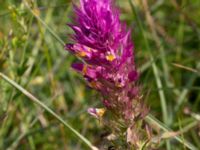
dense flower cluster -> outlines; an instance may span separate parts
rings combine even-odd
[[[71,52],[83,60],[82,62],[72,64],[72,67],[83,75],[91,88],[95,89],[101,93],[103,97],[103,104],[109,109],[126,120],[129,120],[134,118],[136,114],[141,115],[135,112],[142,108],[135,107],[139,100],[139,90],[135,83],[138,79],[138,73],[135,66],[134,62],[133,43],[131,42],[131,38],[130,31],[127,32],[126,25],[120,22],[119,15],[119,11],[114,5],[112,0],[80,0],[80,6],[74,5],[74,9],[76,16],[74,24],[68,24],[74,30],[75,34],[72,35],[74,42],[73,44],[66,44],[65,49]]]

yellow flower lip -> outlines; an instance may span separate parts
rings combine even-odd
[[[86,56],[86,52],[82,51],[79,52],[78,51],[76,55],[79,57],[85,57]]]
[[[83,74],[86,74],[87,72],[87,65],[84,65],[83,70],[82,69]]]
[[[92,81],[89,83],[90,87],[95,88],[97,88],[97,82],[96,81]]]
[[[115,55],[111,54],[107,54],[109,55],[106,55],[106,60],[110,61],[111,62],[116,59]]]
[[[101,119],[104,115],[106,111],[106,108],[89,108],[88,111],[88,113],[98,119]]]
[[[96,108],[97,116],[101,118],[102,116],[103,118],[104,113],[105,115],[106,109],[104,108],[98,108],[97,110]]]

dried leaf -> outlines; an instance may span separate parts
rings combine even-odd
[[[138,141],[138,137],[136,132],[134,132],[134,131],[130,126],[127,130],[127,143],[129,143],[135,145],[136,145]]]

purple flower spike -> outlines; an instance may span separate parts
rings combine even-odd
[[[65,49],[71,52],[83,60],[84,63],[74,64],[71,66],[85,77],[87,81],[89,86],[97,90],[102,94],[103,98],[102,102],[108,110],[110,110],[116,113],[121,117],[126,120],[131,120],[141,115],[138,111],[138,108],[134,108],[138,105],[140,99],[139,96],[139,89],[136,85],[139,76],[134,62],[133,44],[131,40],[131,36],[130,31],[126,30],[126,25],[120,22],[119,15],[119,11],[114,5],[113,0],[80,0],[80,6],[74,5],[74,9],[76,16],[75,23],[68,26],[74,31],[72,38],[74,40],[74,44],[67,44]]]

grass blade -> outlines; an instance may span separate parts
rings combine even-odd
[[[144,119],[149,123],[152,123],[158,127],[159,128],[166,132],[171,132],[173,131],[164,124],[158,120],[150,114]],[[174,136],[175,139],[184,145],[191,150],[199,150],[189,142],[188,141],[184,139],[184,140],[179,136]]]
[[[7,76],[0,72],[0,77],[2,78],[10,84],[21,92],[26,96],[32,101],[38,105],[43,108],[58,120],[66,127],[71,131],[81,140],[89,147],[93,150],[99,150],[96,147],[91,144],[92,143],[77,131],[70,125],[59,116],[52,110],[43,103],[29,92],[25,89],[19,85],[14,81],[7,77]]]
[[[134,5],[131,0],[129,0],[131,6],[134,14],[136,18],[137,23],[143,36],[145,45],[147,50],[149,51],[150,58],[150,62],[152,62],[152,66],[156,81],[157,86],[158,88],[162,88],[163,87],[158,73],[158,69],[155,63],[154,57],[153,56],[150,51],[149,44],[144,32],[142,25],[142,24],[139,18],[136,10]],[[168,122],[167,107],[165,96],[164,92],[163,91],[159,91],[159,93],[161,101],[162,110],[163,118],[164,122],[166,123]]]
[[[40,15],[38,15],[31,9],[26,1],[27,0],[25,0],[23,1],[28,9],[38,21],[42,23],[44,26],[52,35],[60,44],[64,46],[65,44],[65,43],[51,28],[38,16]]]
[[[144,41],[146,48],[149,52],[150,58],[151,63],[152,61],[152,66],[158,88],[162,88],[162,84],[158,74],[158,70],[156,65],[154,59],[153,55],[151,53],[148,41],[144,32],[142,24],[138,16],[137,12],[133,3],[131,0],[129,0],[129,2],[131,6],[133,12],[136,18],[136,21],[143,36]],[[164,122],[167,123],[168,121],[167,122],[168,117],[167,112],[167,106],[165,96],[163,91],[159,91],[159,95],[160,95],[162,109],[163,117]],[[161,129],[165,131],[172,131],[172,130],[168,128],[165,124],[162,123],[151,115],[149,114],[146,118],[147,121],[151,121],[152,122],[156,125]],[[187,147],[192,150],[198,150],[192,144],[185,140],[183,141],[180,137],[176,136],[175,135],[175,139],[183,144]],[[168,141],[167,144],[167,149],[171,149],[170,143]]]

